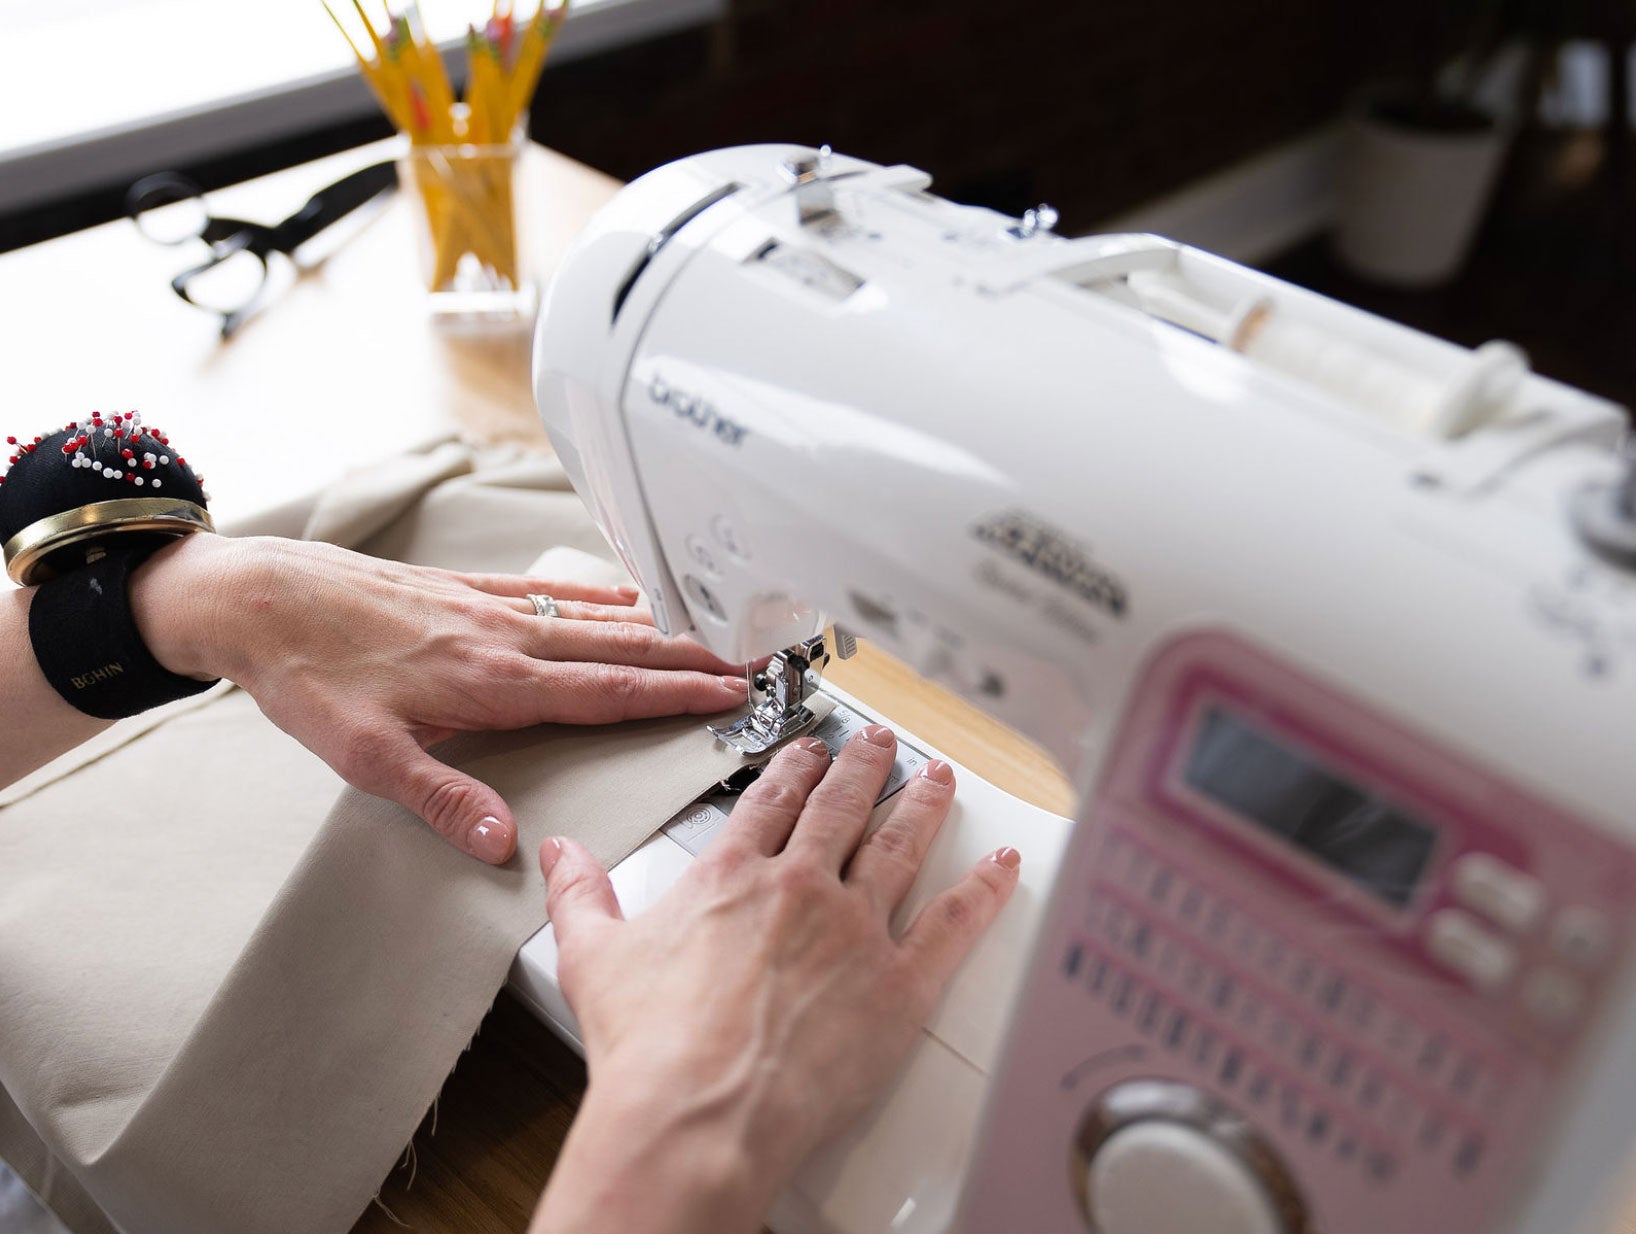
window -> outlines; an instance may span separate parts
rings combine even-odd
[[[318,0],[272,0],[251,4],[206,0],[0,0],[0,212],[376,111],[346,46]],[[552,63],[711,20],[725,11],[725,0],[575,0]],[[436,38],[454,41],[491,11],[485,0],[422,0],[422,12]]]

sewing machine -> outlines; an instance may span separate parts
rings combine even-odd
[[[915,902],[997,843],[1023,848],[1032,882],[973,961],[990,993],[964,972],[893,1090],[855,1131],[808,1163],[771,1216],[779,1234],[881,1231],[1090,1231],[1094,1234],[1563,1234],[1604,1230],[1636,1122],[1636,756],[1636,476],[1619,459],[1620,409],[1540,377],[1505,343],[1466,351],[1151,235],[1059,238],[1044,207],[1016,220],[938,199],[924,174],[797,146],[723,150],[663,167],[629,186],[595,220],[556,275],[535,341],[536,397],[558,454],[667,631],[691,633],[729,660],[774,653],[746,721],[719,736],[750,754],[811,724],[824,661],[863,635],[1043,743],[1075,779],[1083,803],[1071,832],[968,776]],[[690,858],[731,804],[716,798],[683,815],[614,874],[628,912],[641,908]],[[548,930],[519,956],[517,982],[570,1037]],[[844,697],[833,730],[862,721]],[[905,758],[933,753],[908,734]]]

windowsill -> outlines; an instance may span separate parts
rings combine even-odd
[[[17,209],[378,112],[344,42],[317,0],[289,0],[267,5],[224,4],[217,0],[148,0],[118,6],[99,18],[48,16],[0,41],[0,113],[10,118],[0,142],[0,214]],[[551,54],[551,65],[710,21],[725,12],[725,0],[577,0]],[[432,28],[439,40],[459,40],[465,20],[480,19],[488,5],[441,3],[427,6],[449,26]],[[451,71],[464,63],[461,50],[450,57]],[[283,24],[269,24],[269,15],[280,10]],[[70,58],[51,49],[75,48]],[[65,60],[72,68],[71,78],[60,71]]]

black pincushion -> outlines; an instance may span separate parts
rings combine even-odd
[[[71,545],[109,533],[126,531],[163,535],[183,534],[196,528],[180,522],[170,529],[156,506],[197,507],[197,520],[208,526],[207,499],[202,483],[162,431],[144,426],[138,413],[94,413],[90,418],[34,440],[6,439],[10,467],[0,482],[0,539],[9,561],[20,547],[19,534],[29,528],[38,533],[44,520],[70,512],[87,527],[68,538]],[[53,566],[66,569],[67,562],[55,561]]]

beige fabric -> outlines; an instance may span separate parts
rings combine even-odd
[[[323,1234],[347,1230],[368,1202],[481,1019],[518,946],[544,922],[543,887],[533,855],[547,834],[574,834],[611,864],[737,762],[692,717],[594,730],[559,728],[457,739],[442,753],[500,789],[520,821],[519,855],[504,869],[489,869],[458,853],[402,809],[344,788],[324,765],[265,721],[243,692],[233,691],[97,751],[93,761],[43,780],[0,812],[0,1098],[0,1151],[78,1234],[106,1232],[87,1194],[128,1234]],[[496,485],[446,449],[398,465],[396,485],[371,476],[350,495],[332,494],[310,512],[309,526],[341,540],[361,534],[411,560],[464,569],[520,569],[548,542],[601,545],[555,465],[531,459],[499,468]]]
[[[0,1145],[12,1154],[7,1162],[38,1197],[71,1230],[79,1234],[115,1234],[112,1225],[69,1170],[39,1139],[5,1091],[0,1087]]]
[[[0,791],[0,808],[11,805],[60,780],[160,726],[185,713],[210,705],[237,687],[225,682],[201,694],[117,722],[90,739]]]

